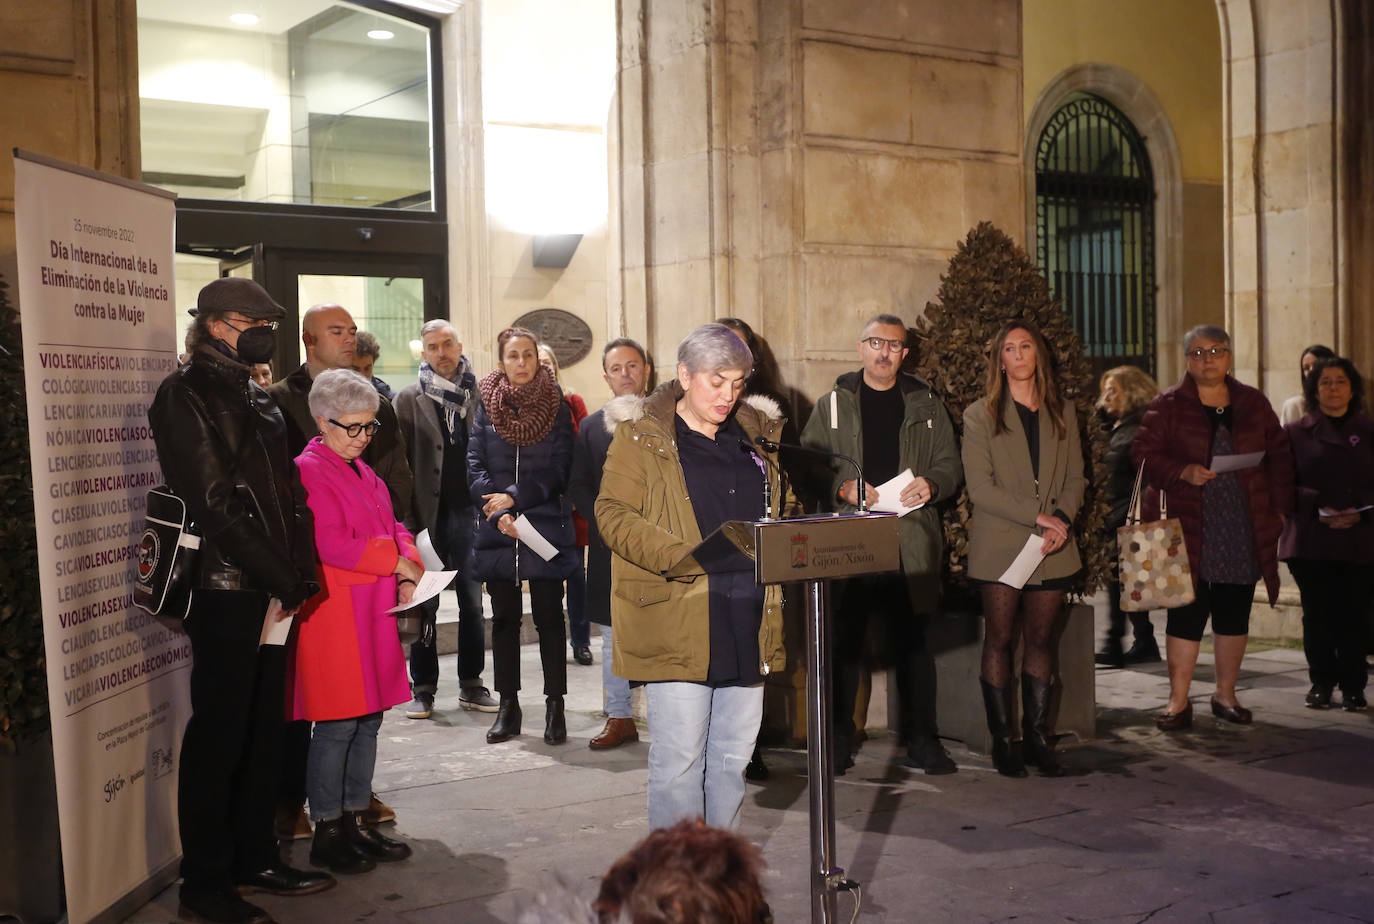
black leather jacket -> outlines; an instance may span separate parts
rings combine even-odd
[[[196,586],[209,589],[263,591],[279,598],[290,609],[319,591],[313,541],[313,521],[297,471],[288,450],[283,416],[271,398],[249,380],[249,368],[209,346],[200,346],[187,363],[164,379],[148,412],[165,481],[187,504],[189,514],[202,536]]]

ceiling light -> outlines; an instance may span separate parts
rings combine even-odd
[[[367,37],[371,39],[382,41],[389,40],[395,38],[394,33],[388,30],[380,29],[375,29],[367,32]]]
[[[230,21],[238,25],[249,26],[255,25],[259,23],[259,18],[256,14],[250,13],[242,12],[240,13],[235,13],[230,16]]]

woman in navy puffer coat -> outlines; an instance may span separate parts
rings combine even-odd
[[[498,368],[477,383],[481,398],[468,448],[468,483],[474,505],[482,510],[476,524],[470,577],[485,582],[491,603],[494,686],[501,699],[496,720],[486,737],[493,744],[521,733],[520,666],[521,580],[529,582],[532,613],[539,636],[546,702],[545,741],[556,745],[566,740],[563,697],[566,691],[565,634],[563,616],[563,583],[577,563],[570,502],[564,497],[572,460],[573,430],[571,414],[550,372],[539,364],[537,337],[527,329],[509,328],[498,335]],[[534,530],[557,549],[547,561],[522,540],[516,519],[524,515]]]

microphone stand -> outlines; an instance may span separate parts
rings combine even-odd
[[[777,452],[782,448],[807,453],[826,458],[840,459],[852,466],[856,473],[856,495],[858,502],[857,506],[860,513],[867,513],[866,490],[861,467],[855,459],[843,454],[814,448],[803,445],[769,440],[761,435],[755,438],[755,442],[767,452]]]

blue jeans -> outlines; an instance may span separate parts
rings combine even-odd
[[[377,738],[382,719],[382,712],[354,718],[314,722],[307,767],[307,794],[311,818],[314,822],[336,820],[346,811],[359,812],[369,807],[377,750]]]
[[[628,681],[614,674],[612,666],[613,654],[613,630],[611,625],[601,625],[602,650],[603,658],[602,664],[603,686],[605,693],[605,708],[608,718],[631,718],[633,714],[631,700],[631,689]]]
[[[752,755],[761,723],[763,704],[763,685],[713,688],[703,684],[683,682],[654,682],[646,685],[649,729],[651,740],[648,762],[648,816],[651,829],[666,828],[683,819],[703,818],[708,825],[733,830],[738,827],[741,806],[745,795],[744,770]]]
[[[464,508],[456,513],[444,512],[431,535],[431,540],[445,567],[458,569],[460,573],[453,583],[459,609],[458,632],[458,674],[462,688],[481,686],[481,676],[484,670],[486,645],[480,582],[466,579],[473,540],[473,514],[471,508]],[[410,646],[410,667],[413,693],[433,696],[437,689],[439,671],[435,632],[439,598],[435,598],[421,606],[423,617],[421,637]]]

